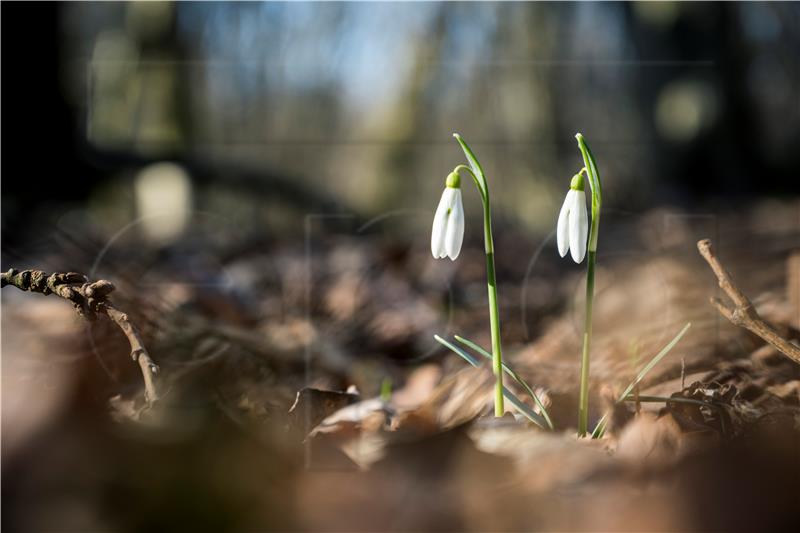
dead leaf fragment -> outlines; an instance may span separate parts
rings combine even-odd
[[[359,400],[360,396],[343,392],[329,391],[310,388],[304,388],[298,392],[294,403],[290,408],[288,413],[290,430],[299,432],[304,436],[326,418],[340,409]]]

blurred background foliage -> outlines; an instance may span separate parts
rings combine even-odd
[[[127,2],[4,6],[4,134],[3,235],[8,245],[19,241],[32,219],[57,226],[74,217],[85,218],[107,235],[150,212],[170,212],[170,220],[141,228],[158,243],[180,236],[192,210],[224,216],[243,233],[300,234],[306,213],[350,212],[365,220],[399,209],[412,213],[385,231],[407,229],[409,238],[427,230],[445,175],[462,157],[450,134],[458,130],[479,154],[492,182],[496,217],[541,237],[551,231],[564,189],[580,164],[572,135],[582,130],[600,159],[606,185],[606,205],[632,213],[663,204],[715,210],[760,195],[796,194],[800,139],[800,8],[797,4],[619,3],[207,3]],[[479,216],[477,195],[467,194],[468,215]]]

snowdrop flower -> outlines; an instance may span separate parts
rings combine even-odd
[[[588,226],[588,220],[584,187],[582,173],[574,176],[560,212],[557,225],[557,243],[560,256],[564,257],[569,249],[572,259],[577,263],[581,263],[585,256],[587,248]]]
[[[432,226],[431,247],[433,258],[440,258],[449,257],[452,261],[457,258],[461,250],[465,229],[464,214],[460,184],[460,177],[457,172],[453,172],[447,176],[446,186],[436,211]]]

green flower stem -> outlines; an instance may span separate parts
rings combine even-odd
[[[602,203],[602,189],[599,175],[592,152],[586,143],[582,135],[578,132],[576,139],[583,158],[591,190],[592,199],[591,214],[591,224],[589,236],[587,266],[586,299],[585,319],[580,379],[578,433],[579,437],[586,436],[588,427],[588,395],[590,360],[590,347],[592,332],[592,318],[595,282],[595,270],[599,229],[600,210]]]
[[[500,336],[499,315],[497,303],[497,294],[494,259],[494,254],[487,252],[486,256],[487,270],[487,279],[489,303],[491,336],[493,359],[493,370],[496,379],[495,386],[495,417],[502,417],[504,413],[503,386],[502,353]],[[489,225],[487,221],[486,235],[491,236]],[[487,248],[491,242],[489,239]]]
[[[495,269],[493,235],[492,236],[491,219],[488,186],[482,187],[481,182],[472,168],[460,164],[454,171],[467,170],[472,176],[481,195],[484,211],[484,231],[487,277],[488,296],[490,319],[490,326],[492,350],[492,366],[495,377],[495,417],[502,417],[504,413],[503,376],[502,363],[502,349],[500,333],[499,313],[497,299],[497,286]]]
[[[453,134],[461,146],[470,165],[469,167],[462,165],[457,166],[454,172],[464,169],[469,171],[480,193],[484,210],[484,230],[490,322],[491,339],[493,360],[492,366],[495,377],[495,417],[503,417],[504,411],[502,350],[500,331],[499,313],[497,299],[497,284],[496,279],[490,205],[488,184],[486,180],[481,166],[474,154],[469,147],[458,134]]]
[[[588,427],[588,391],[590,360],[590,345],[592,333],[592,315],[594,294],[596,251],[589,251],[588,256],[586,290],[586,302],[583,346],[581,363],[579,405],[579,421],[578,434],[582,437],[586,435]]]
[[[484,192],[484,230],[487,278],[488,298],[490,318],[490,328],[493,359],[492,366],[495,377],[495,417],[502,417],[504,413],[502,354],[500,331],[499,312],[497,300],[497,288],[492,229],[488,185]]]

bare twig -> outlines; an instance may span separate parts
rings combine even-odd
[[[90,283],[84,275],[72,272],[48,274],[38,270],[28,270],[20,271],[10,269],[0,275],[0,288],[10,284],[21,290],[45,294],[55,294],[71,302],[79,315],[93,322],[98,314],[107,316],[119,327],[128,339],[131,349],[131,356],[140,366],[145,386],[145,398],[149,405],[158,399],[154,376],[158,373],[159,368],[150,357],[142,342],[138,331],[128,318],[127,314],[116,308],[106,297],[116,288],[107,280],[100,280]]]
[[[708,263],[719,281],[719,285],[733,302],[735,307],[731,308],[723,303],[720,299],[712,297],[710,301],[726,319],[735,325],[745,328],[762,338],[796,363],[800,364],[800,347],[791,343],[779,335],[774,328],[760,317],[750,301],[733,282],[729,274],[721,264],[715,254],[710,239],[704,239],[697,243],[699,252]]]

